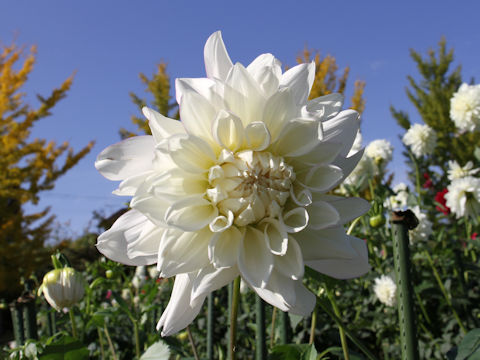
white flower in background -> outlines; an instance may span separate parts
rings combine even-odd
[[[394,306],[396,303],[396,291],[397,287],[394,281],[390,276],[383,275],[380,277],[375,279],[374,291],[379,301],[388,306]]]
[[[413,154],[417,157],[423,157],[421,156],[432,154],[435,148],[437,140],[437,136],[435,131],[428,125],[415,124],[410,127],[403,137],[402,141],[405,145],[410,147]]]
[[[370,179],[378,173],[378,170],[374,162],[374,160],[364,154],[351,174],[345,179],[344,184],[354,187],[357,191],[361,191],[365,190],[368,186],[368,180]],[[346,190],[341,190],[342,193],[347,194]]]
[[[463,131],[478,131],[480,128],[480,85],[469,85],[464,82],[450,100],[450,116],[457,128]]]
[[[315,63],[301,64],[282,73],[280,62],[270,54],[259,55],[248,67],[231,62],[219,31],[210,37],[205,46],[206,79],[176,79],[176,98],[179,103],[181,122],[167,118],[149,108],[143,108],[153,135],[130,138],[106,148],[97,158],[96,167],[109,180],[122,180],[115,194],[133,197],[130,204],[132,209],[120,217],[111,228],[98,238],[97,247],[101,253],[113,260],[132,265],[148,265],[156,263],[162,277],[176,276],[170,301],[158,324],[163,336],[172,334],[186,327],[198,314],[207,294],[229,283],[239,275],[264,300],[284,311],[305,315],[310,314],[317,298],[302,285],[305,265],[335,278],[350,278],[362,275],[369,270],[366,247],[363,240],[346,235],[343,224],[366,212],[370,205],[363,199],[325,195],[347,177],[361,157],[362,151],[347,157],[359,127],[358,114],[352,110],[341,111],[343,95],[333,94],[307,101],[314,78]]]
[[[158,278],[160,273],[156,266],[151,266],[147,268],[149,276],[151,279],[155,279]]]
[[[369,157],[374,160],[376,164],[386,164],[392,160],[393,146],[387,140],[383,139],[378,139],[373,141],[366,147],[365,151],[365,155]]]
[[[126,288],[124,288],[123,290],[122,288],[121,295],[122,299],[125,299],[123,300],[128,301],[130,299],[131,295],[130,289]]]
[[[133,284],[134,288],[139,289],[145,284],[146,280],[146,270],[145,266],[138,266],[132,279],[132,286]]]
[[[417,218],[419,222],[417,227],[412,230],[409,230],[409,238],[412,243],[424,240],[427,240],[433,231],[432,226],[432,222],[428,218],[426,214],[421,211],[419,206],[414,206],[416,207],[411,208]]]
[[[480,212],[480,179],[469,176],[453,180],[447,188],[449,193],[445,194],[446,205],[457,218],[464,216],[469,216],[476,217]]]
[[[479,168],[475,169],[471,169],[473,168],[473,163],[470,161],[466,162],[468,163],[463,167],[461,167],[458,163],[458,162],[453,160],[448,162],[449,167],[448,174],[448,179],[451,181],[465,177],[474,175],[480,170]]]
[[[85,284],[82,275],[70,267],[63,267],[65,268],[56,269],[49,271],[44,277],[39,292],[44,294],[45,298],[50,305],[58,311],[65,309],[69,309],[83,298],[85,290]]]
[[[399,210],[407,207],[407,205],[409,194],[408,186],[405,183],[401,182],[392,189],[395,194],[388,197],[385,201],[384,206],[391,210]]]

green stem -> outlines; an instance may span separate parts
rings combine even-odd
[[[415,166],[416,187],[416,189],[418,206],[421,206],[421,198],[420,193],[421,189],[420,180],[420,174],[417,160],[416,159],[413,155],[410,150],[408,150],[410,158],[414,164]]]
[[[133,319],[132,319],[134,330],[135,343],[135,347],[137,359],[140,359],[141,354],[140,349],[140,341],[139,332],[138,321]]]
[[[317,299],[317,304],[335,321],[340,328],[342,328],[345,333],[352,342],[366,355],[368,359],[373,360],[377,360],[376,358],[367,347],[348,330],[342,322],[342,321],[328,306],[323,299]]]
[[[113,360],[117,360],[117,358],[113,344],[109,334],[108,329],[105,323],[104,327],[105,335],[106,335],[108,344],[112,354],[112,358]]]
[[[229,360],[235,360],[236,358],[235,348],[236,344],[237,317],[238,313],[238,308],[240,297],[240,277],[237,277],[234,281],[233,285],[232,300],[230,322],[230,328],[229,351]]]
[[[457,322],[460,328],[464,334],[468,332],[467,331],[453,305],[451,301],[451,299],[447,291],[444,286],[440,276],[428,251],[425,251],[425,254],[428,260],[441,291]]]
[[[266,341],[265,324],[265,304],[263,300],[256,293],[255,297],[256,319],[256,360],[265,360],[267,357]]]
[[[194,357],[195,360],[199,360],[198,352],[197,351],[193,338],[191,331],[189,326],[188,325],[186,329],[187,331],[188,337],[190,344],[192,348],[192,350]]]
[[[275,336],[275,329],[276,317],[278,309],[275,307],[273,307],[272,316],[271,326],[270,343],[270,348],[272,348],[274,344]]]
[[[342,348],[345,360],[349,360],[350,358],[349,356],[348,345],[345,332],[343,328],[339,326],[339,331]],[[335,315],[340,318],[341,314],[339,309],[336,303],[335,296],[332,290],[326,288],[327,297],[328,297],[332,306]]]
[[[97,328],[97,331],[99,340],[101,356],[102,360],[106,359],[105,358],[104,347],[103,336],[101,331],[100,328]]]
[[[74,338],[77,338],[77,333],[76,324],[74,316],[73,308],[70,308],[69,311],[69,315],[71,323],[72,330],[72,334]]]
[[[312,314],[311,323],[310,334],[309,339],[309,343],[310,345],[314,343],[315,333],[317,319],[318,305],[319,304],[316,304]]]
[[[279,325],[280,329],[280,344],[287,344],[289,343],[288,334],[288,324],[289,320],[287,312],[280,311]]]
[[[213,358],[213,335],[214,313],[213,294],[212,292],[208,294],[207,323],[207,359],[212,360]]]

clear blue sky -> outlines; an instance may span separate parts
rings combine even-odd
[[[351,66],[349,89],[356,78],[367,82],[365,95],[367,102],[363,118],[362,131],[366,142],[379,138],[386,138],[396,146],[394,163],[390,168],[397,171],[396,180],[404,179],[400,144],[398,140],[399,129],[389,113],[390,105],[409,111],[414,122],[419,120],[405,96],[406,76],[411,74],[417,77],[415,66],[409,56],[410,47],[422,53],[436,46],[442,35],[446,37],[448,46],[455,48],[456,63],[463,66],[463,77],[467,82],[473,77],[479,78],[480,60],[478,21],[480,6],[478,1],[389,1],[240,1],[132,0],[74,1],[56,0],[42,1],[8,0],[3,2],[0,14],[0,41],[6,45],[14,40],[19,44],[38,46],[37,63],[25,89],[31,102],[35,103],[35,93],[45,95],[76,70],[74,85],[68,96],[55,108],[52,116],[38,123],[32,136],[61,141],[68,140],[77,150],[91,140],[97,141],[94,149],[80,164],[59,180],[54,190],[43,194],[41,206],[51,205],[60,222],[70,221],[72,229],[78,233],[87,225],[93,210],[104,210],[108,215],[119,208],[126,199],[110,195],[116,184],[101,177],[93,167],[95,158],[102,149],[119,140],[118,131],[121,127],[133,128],[129,117],[137,112],[129,98],[130,90],[143,95],[143,89],[138,78],[139,71],[150,75],[159,61],[167,61],[170,77],[204,77],[203,47],[208,36],[216,30],[221,30],[232,60],[247,64],[261,53],[271,52],[285,64],[294,64],[295,56],[306,46],[334,55],[341,67]]]

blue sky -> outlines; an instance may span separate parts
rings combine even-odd
[[[35,94],[45,95],[76,70],[75,81],[69,95],[54,110],[53,115],[37,124],[32,136],[68,142],[77,149],[91,140],[97,141],[93,151],[57,183],[55,189],[43,195],[40,206],[52,206],[52,211],[61,223],[70,222],[69,228],[78,233],[87,225],[93,210],[104,210],[106,214],[112,213],[128,200],[110,194],[116,185],[98,175],[93,165],[96,156],[105,147],[119,140],[118,131],[121,127],[133,129],[129,117],[137,112],[128,95],[130,91],[144,95],[137,73],[153,74],[157,62],[167,61],[170,77],[204,77],[203,47],[208,36],[216,30],[221,30],[232,61],[247,64],[261,53],[271,52],[285,64],[294,65],[296,55],[306,46],[335,56],[341,68],[350,65],[349,90],[356,79],[366,80],[366,109],[363,116],[362,131],[365,143],[378,138],[385,138],[393,143],[396,149],[391,170],[397,171],[396,180],[403,180],[403,161],[398,136],[401,132],[390,115],[389,108],[391,104],[410,113],[414,122],[419,120],[405,96],[406,75],[418,76],[409,54],[410,47],[425,54],[429,48],[436,48],[441,36],[446,36],[448,46],[455,48],[455,64],[462,64],[464,81],[468,81],[480,73],[480,33],[477,28],[480,3],[473,1],[452,2],[440,1],[282,1],[209,1],[163,0],[45,1],[10,0],[3,2],[0,17],[0,42],[9,45],[14,39],[18,44],[38,46],[37,64],[24,90],[29,101],[35,105]]]

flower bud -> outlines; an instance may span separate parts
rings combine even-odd
[[[106,270],[106,273],[105,274],[107,279],[111,279],[113,276],[113,271],[111,270]]]
[[[58,311],[60,311],[65,308],[70,308],[79,301],[83,297],[85,289],[84,288],[84,280],[80,273],[76,272],[73,268],[67,267],[64,268],[51,270],[44,276],[40,291],[43,293],[48,303]]]
[[[381,226],[385,223],[385,219],[383,215],[379,214],[380,215],[377,215],[370,217],[369,221],[370,225],[372,228],[376,228]]]

